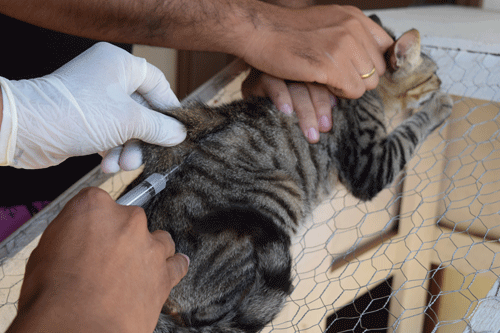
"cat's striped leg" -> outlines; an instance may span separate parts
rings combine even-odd
[[[404,121],[385,137],[374,136],[372,141],[360,144],[359,140],[355,140],[351,137],[356,130],[350,129],[351,138],[340,143],[337,155],[340,163],[339,175],[341,180],[353,195],[363,200],[370,200],[382,190],[391,184],[407,163],[413,156],[417,148],[434,129],[440,126],[451,113],[452,105],[451,98],[438,91],[431,99],[424,104],[422,110],[416,113]]]

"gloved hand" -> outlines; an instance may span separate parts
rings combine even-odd
[[[161,71],[141,58],[136,57],[119,48],[107,43],[98,43],[50,75],[30,80],[10,81],[0,77],[4,102],[3,119],[0,131],[0,152],[5,154],[0,154],[0,165],[10,165],[14,167],[32,169],[43,168],[59,164],[69,157],[87,155],[98,152],[104,157],[101,164],[104,172],[116,172],[120,169],[131,170],[138,168],[142,163],[142,157],[137,139],[150,143],[165,146],[174,145],[183,141],[186,135],[184,126],[176,120],[151,110],[151,107],[159,110],[180,105]]]

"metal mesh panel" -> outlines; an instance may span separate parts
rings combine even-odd
[[[498,194],[500,187],[500,131],[499,106],[500,56],[429,47],[423,50],[437,61],[444,90],[454,95],[454,111],[449,120],[428,138],[408,165],[403,176],[371,202],[361,202],[340,188],[316,210],[307,225],[293,241],[293,254],[295,261],[293,268],[295,289],[283,312],[263,331],[270,332],[377,332],[386,331],[409,332],[462,332],[470,325],[473,312],[487,294],[500,274],[500,226],[500,200]],[[49,206],[27,227],[0,245],[0,257],[4,257],[0,271],[0,329],[5,328],[13,317],[26,261],[37,240],[36,236],[57,213],[67,198]],[[109,179],[96,171],[89,179],[67,192],[65,197],[70,198],[82,186],[99,184],[116,196],[138,173],[121,173]],[[212,98],[212,103],[217,104],[241,97],[238,89],[245,75],[240,75]],[[394,127],[405,115],[391,115],[389,123]],[[383,295],[376,286],[387,285],[391,283]]]

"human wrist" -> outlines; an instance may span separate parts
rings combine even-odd
[[[47,290],[42,290],[23,299],[29,299],[29,303],[19,307],[18,314],[10,326],[6,333],[29,332],[35,332],[44,331],[54,333],[76,332],[85,333],[89,333],[98,332],[102,333],[123,332],[128,332],[127,328],[122,323],[118,322],[109,316],[107,316],[106,309],[96,310],[99,305],[94,302],[89,302],[82,294],[76,297],[68,293],[62,297],[56,296],[57,292],[47,287]]]
[[[172,11],[172,15],[168,18],[173,23],[164,28],[166,32],[174,28],[179,33],[162,33],[162,45],[180,49],[186,49],[198,51],[210,51],[227,53],[240,57],[244,54],[247,47],[249,38],[254,35],[257,29],[262,29],[262,25],[268,25],[268,19],[264,17],[262,13],[273,11],[280,7],[256,0],[237,0],[229,2],[218,0],[202,0],[194,3],[193,7],[187,15],[176,16],[176,11]],[[182,5],[186,2],[182,2],[178,5]]]
[[[242,5],[236,13],[237,14],[234,20],[234,25],[231,30],[234,37],[234,43],[231,44],[232,48],[230,53],[246,60],[254,56],[260,45],[266,41],[266,37],[270,31],[277,31],[286,26],[294,10],[287,7],[278,5],[270,2],[254,1],[241,1]]]

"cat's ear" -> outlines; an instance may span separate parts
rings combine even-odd
[[[410,64],[412,67],[417,66],[421,58],[420,53],[420,35],[417,29],[413,29],[406,32],[395,42],[394,47],[390,60],[390,64],[393,70],[395,70],[399,68],[405,64]]]

